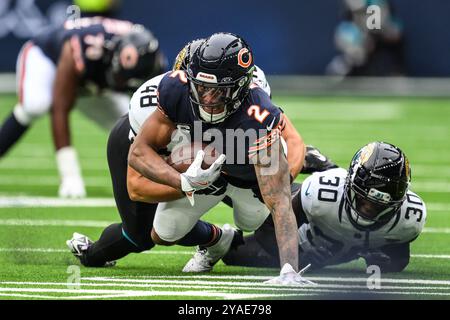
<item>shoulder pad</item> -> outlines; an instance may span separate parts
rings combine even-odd
[[[186,89],[187,84],[187,80],[185,72],[181,70],[177,70],[166,73],[161,80],[158,90],[158,106],[160,110],[174,122],[176,117],[176,109],[183,94]]]

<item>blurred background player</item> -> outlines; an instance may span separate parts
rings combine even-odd
[[[382,142],[373,142],[360,149],[353,158],[348,171],[341,168],[333,169],[311,175],[301,184],[294,185],[292,203],[299,227],[300,260],[302,267],[310,262],[315,269],[347,262],[363,257],[368,265],[378,265],[382,272],[400,272],[408,265],[410,256],[410,243],[416,239],[423,229],[426,218],[426,208],[423,200],[409,189],[411,173],[408,159],[398,147]],[[279,262],[273,223],[269,219],[254,234],[243,238],[241,245],[232,248],[223,260],[226,264],[246,266],[277,267]]]
[[[122,0],[73,0],[73,4],[79,7],[83,17],[90,16],[95,16],[114,17],[118,14],[122,4]]]
[[[335,44],[337,49],[340,53],[334,58],[327,67],[327,73],[332,75],[345,76],[385,76],[400,75],[404,73],[403,42],[402,25],[398,18],[396,17],[388,0],[343,0],[343,21],[339,23],[335,31]],[[367,8],[372,5],[376,5],[380,12],[380,23],[379,28],[368,28],[368,17]]]
[[[134,90],[149,78],[165,70],[165,57],[159,49],[159,43],[153,34],[142,26],[131,22],[100,17],[93,17],[67,20],[63,28],[53,28],[29,41],[24,45],[17,59],[17,84],[18,102],[13,111],[0,127],[0,156],[2,156],[15,144],[31,125],[33,121],[51,110],[52,127],[57,163],[60,179],[59,196],[64,197],[84,197],[86,193],[76,152],[70,141],[69,114],[79,97],[88,97],[80,99],[78,105],[85,114],[104,127],[110,129],[118,118],[128,111],[129,96],[125,92]]]

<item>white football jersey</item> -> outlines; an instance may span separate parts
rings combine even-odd
[[[157,109],[157,90],[160,83],[165,74],[161,74],[147,81],[138,88],[134,93],[130,101],[128,117],[129,117],[130,126],[131,126],[129,139],[131,139],[137,135],[146,119]]]
[[[349,217],[351,209],[346,206],[343,195],[347,171],[341,168],[318,172],[310,176],[302,183],[301,196],[302,207],[310,223],[304,224],[299,228],[299,243],[303,251],[315,250],[322,245],[333,253],[333,257],[324,264],[331,264],[336,263],[344,257],[351,256],[352,252],[364,251],[362,249],[376,249],[385,245],[410,242],[416,238],[423,229],[426,218],[426,208],[424,202],[414,193],[408,190],[407,198],[402,205],[401,210],[386,224],[372,231],[360,230]]]
[[[157,90],[160,83],[165,74],[161,74],[145,82],[133,95],[130,101],[129,110],[129,120],[131,128],[129,138],[131,139],[137,135],[146,119],[157,109]],[[256,66],[253,77],[253,82],[265,91],[270,97],[271,91],[263,70]]]
[[[253,83],[257,85],[262,89],[271,97],[271,89],[265,75],[264,71],[257,66],[255,64],[255,70],[253,76]]]

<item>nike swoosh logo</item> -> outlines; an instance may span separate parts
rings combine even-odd
[[[275,121],[275,117],[274,117],[270,125],[266,127],[267,131],[271,131],[273,127]]]
[[[196,182],[197,185],[204,186],[206,186],[210,183],[206,182]]]
[[[321,161],[324,162],[326,161],[326,157],[321,154],[316,150],[314,150],[310,152],[312,154]]]
[[[308,196],[312,193],[308,193],[311,183],[312,182],[310,182],[307,187],[306,191],[305,192],[305,196]]]

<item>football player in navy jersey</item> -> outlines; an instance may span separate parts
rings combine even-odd
[[[33,121],[51,110],[52,128],[60,180],[59,195],[63,197],[82,197],[86,194],[76,151],[71,145],[69,119],[69,113],[80,96],[78,104],[82,112],[109,130],[119,117],[127,112],[129,97],[126,92],[137,88],[148,78],[161,73],[166,67],[165,58],[159,49],[158,41],[153,34],[142,26],[131,22],[100,17],[93,17],[66,21],[64,27],[49,30],[26,43],[19,54],[17,66],[18,102],[13,111],[0,128],[0,156],[4,155],[19,139],[31,125]]]
[[[72,253],[78,258],[83,265],[89,267],[108,266],[113,265],[115,260],[119,259],[132,252],[139,252],[151,249],[154,245],[150,235],[153,224],[153,220],[158,202],[174,200],[182,198],[184,194],[166,185],[158,184],[144,177],[128,166],[127,157],[130,145],[146,120],[152,113],[157,112],[156,93],[158,86],[166,74],[162,74],[147,81],[134,93],[130,103],[128,117],[123,117],[119,120],[110,134],[107,147],[107,155],[116,203],[122,221],[108,226],[102,233],[99,240],[93,242],[86,236],[75,232],[67,244]],[[221,231],[217,226],[203,221],[198,221],[189,233],[176,243],[187,246],[200,244],[204,245],[217,240],[217,236]],[[314,149],[308,146],[305,159],[310,165],[304,165],[302,170],[311,171],[323,170],[335,165]],[[189,42],[180,52],[173,65],[173,71],[186,70],[188,63],[196,49],[205,39],[200,39]],[[260,87],[270,96],[271,92],[263,71],[257,66],[253,75],[253,82]],[[202,193],[219,195],[225,193],[227,185],[225,179],[219,179],[210,187],[201,191]],[[297,146],[302,147],[294,137],[286,140],[292,151]],[[222,200],[232,206],[232,199],[228,195]],[[289,124],[286,130],[294,130]],[[166,153],[171,151],[172,147],[168,146]],[[183,130],[179,130],[180,136],[184,135]],[[173,140],[179,140],[176,135]],[[239,237],[233,237],[238,241]]]
[[[252,83],[254,65],[252,51],[242,38],[228,33],[217,33],[208,38],[195,50],[186,72],[180,70],[164,75],[157,90],[159,111],[152,114],[144,124],[130,148],[129,165],[146,178],[171,187],[176,194],[183,192],[187,197],[159,204],[153,221],[152,238],[155,243],[167,245],[176,243],[192,229],[201,216],[227,196],[232,198],[235,224],[242,230],[249,231],[256,230],[271,213],[277,230],[277,242],[280,249],[281,275],[273,280],[277,283],[305,284],[309,282],[296,272],[298,265],[298,244],[296,223],[290,200],[290,168],[297,175],[303,163],[305,147],[297,131],[287,130],[287,123],[280,109],[273,105],[268,95],[260,88]],[[210,144],[223,154],[207,170],[200,167],[205,152],[199,151],[193,163],[185,173],[179,173],[165,162],[156,152],[167,147],[177,129],[187,131],[190,140]],[[202,246],[184,268],[184,272],[198,272],[211,270],[214,264],[229,250],[234,234],[233,230],[225,226],[218,232],[211,230],[207,231],[215,234],[216,239],[207,245]],[[219,175],[228,182],[226,192],[219,195],[205,194],[201,192],[215,182]],[[291,154],[286,152],[284,140],[295,132],[297,136],[298,148]]]
[[[382,272],[401,272],[408,265],[410,257],[410,243],[418,237],[423,229],[426,218],[426,208],[423,200],[409,189],[411,173],[408,159],[398,147],[384,142],[373,142],[360,149],[353,158],[348,170],[338,168],[316,173],[310,176],[301,184],[294,184],[292,190],[292,205],[298,222],[300,266],[310,263],[314,269],[347,262],[363,257],[367,265],[378,265]],[[239,234],[234,235],[241,240],[235,239],[234,244],[222,261],[229,265],[264,267],[276,267],[279,263],[278,251],[273,222],[268,219],[255,233],[244,238]]]

